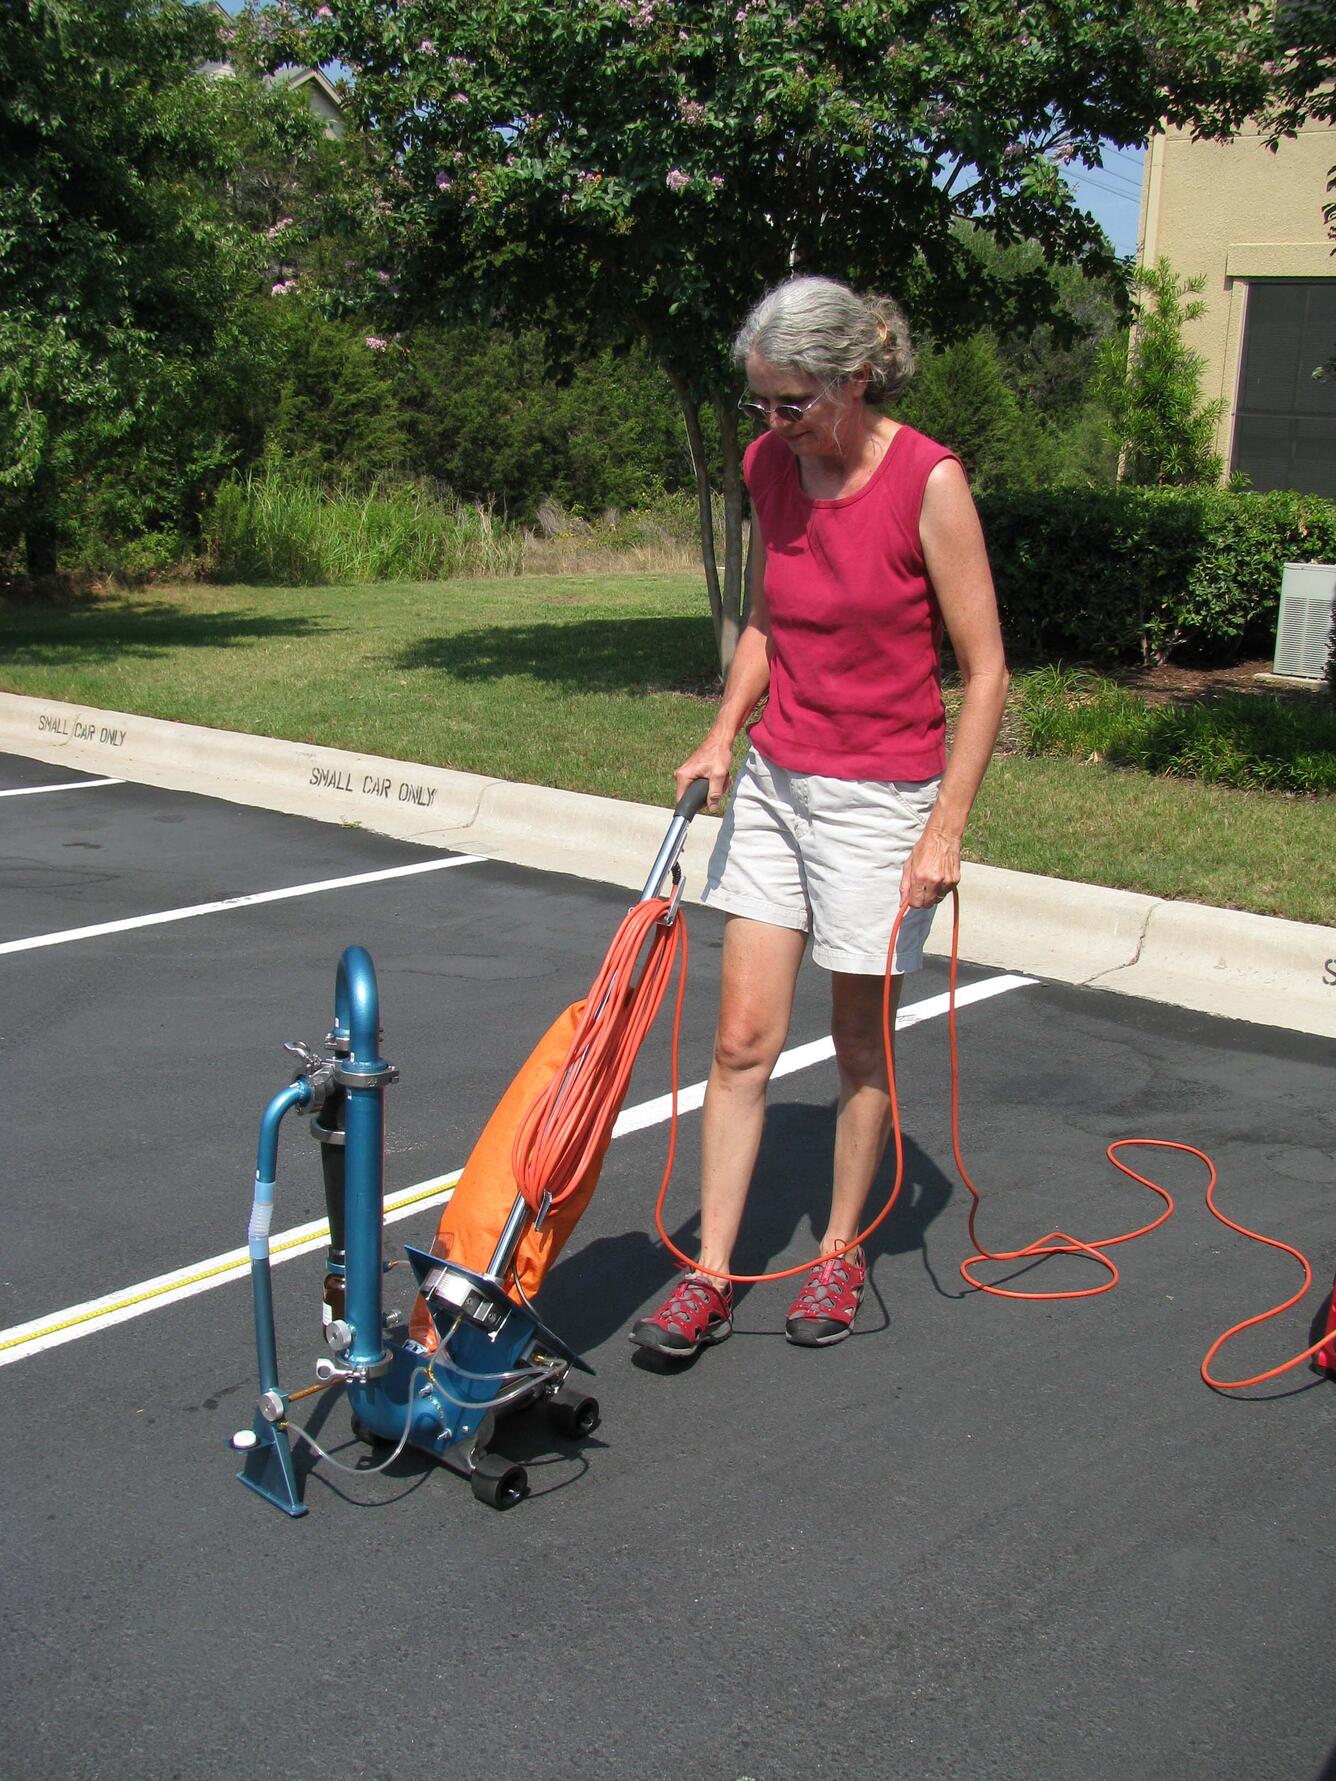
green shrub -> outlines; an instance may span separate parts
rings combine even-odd
[[[1017,709],[1027,752],[1127,765],[1146,771],[1245,789],[1263,789],[1311,795],[1336,793],[1336,713],[1322,703],[1289,704],[1265,695],[1233,695],[1193,705],[1152,705],[1105,679],[1060,667],[1040,669],[1019,683]]]
[[[1215,489],[1151,489],[1123,487],[984,492],[979,501],[1008,646],[1021,657],[1060,656],[1162,659],[1174,654],[1230,659],[1249,648],[1268,653],[1274,640],[1283,566],[1287,562],[1336,561],[1336,503],[1283,491],[1262,494]]]
[[[217,492],[203,529],[209,571],[219,580],[298,586],[404,580],[439,580],[461,575],[515,574],[520,570],[523,545],[518,533],[483,509],[465,506],[426,485],[371,486],[364,491],[326,487],[273,465],[261,473],[224,483]]]
[[[1219,481],[1223,463],[1213,449],[1214,434],[1225,407],[1224,401],[1202,404],[1201,379],[1206,360],[1187,347],[1183,337],[1183,325],[1200,319],[1207,307],[1197,298],[1205,286],[1205,275],[1180,280],[1164,256],[1154,267],[1138,267],[1133,274],[1136,327],[1129,340],[1109,339],[1102,350],[1094,387],[1104,401],[1124,452],[1126,481],[1141,485],[1212,485]]]
[[[293,298],[284,301],[272,332],[280,360],[264,398],[267,414],[251,459],[277,458],[294,471],[326,485],[367,475],[409,482],[424,478],[444,483],[466,500],[492,506],[516,522],[531,523],[545,497],[587,512],[641,506],[662,492],[695,487],[682,421],[671,386],[643,348],[577,363],[562,380],[548,373],[543,336],[480,326],[418,326],[388,340],[368,335],[364,325],[322,316]]]
[[[147,532],[125,543],[115,554],[113,573],[117,580],[128,585],[142,584],[151,577],[175,569],[193,555],[180,531],[156,530]]]
[[[980,333],[946,347],[929,347],[921,353],[913,381],[896,405],[895,415],[958,453],[976,489],[1031,482],[1015,473],[1026,464],[1025,427],[1018,399],[1007,382],[998,345],[990,334]]]

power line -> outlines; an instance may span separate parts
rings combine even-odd
[[[1090,185],[1128,204],[1140,204],[1140,193],[1123,190],[1105,183],[1091,174],[1086,172],[1076,173],[1066,168],[1065,175],[1069,180]]]
[[[1139,192],[1142,184],[1140,179],[1134,179],[1127,175],[1121,173],[1116,169],[1101,166],[1089,171],[1097,174],[1118,184]],[[1082,167],[1081,172],[1084,176],[1088,170]]]

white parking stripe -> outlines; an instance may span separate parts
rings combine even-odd
[[[0,1332],[0,1367],[102,1330],[248,1275],[250,1264],[247,1248],[241,1247],[215,1257]],[[384,1223],[391,1223],[446,1202],[462,1171],[457,1169],[386,1196]],[[270,1238],[272,1266],[320,1248],[328,1240],[328,1223],[316,1220]],[[671,1115],[672,1097],[665,1094],[623,1111],[614,1125],[614,1139],[667,1121]],[[783,1052],[773,1074],[788,1075],[829,1059],[835,1054],[829,1036]],[[1007,974],[959,988],[956,1007],[962,1008],[1037,981],[1032,978]],[[944,993],[902,1008],[897,1015],[897,1031],[947,1013],[950,998]],[[683,1087],[678,1094],[678,1112],[690,1112],[703,1105],[704,1081]]]
[[[100,778],[38,786],[10,788],[0,790],[0,797],[32,795],[87,789],[97,787],[125,784],[124,780],[116,778]]]
[[[107,922],[0,943],[0,954],[15,953],[184,920],[196,917],[451,868],[480,862],[482,856],[456,855],[367,873],[314,882]]]
[[[829,1036],[791,1049],[781,1054],[771,1077],[785,1076],[834,1058],[834,1042]],[[614,1138],[664,1121],[670,1116],[672,1097],[665,1095],[623,1111],[614,1125]],[[1003,975],[958,988],[956,999],[958,1010],[1012,989],[1034,984],[1036,979],[1015,975]],[[896,1031],[949,1012],[949,995],[944,993],[901,1008],[897,1014]],[[680,1089],[678,1099],[679,1112],[694,1111],[703,1105],[705,1082]]]

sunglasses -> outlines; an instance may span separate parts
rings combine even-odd
[[[767,424],[774,418],[785,424],[791,424],[801,419],[809,409],[830,393],[841,380],[837,379],[809,398],[800,401],[782,400],[772,402],[755,398],[741,398],[738,404],[739,410],[758,422]]]

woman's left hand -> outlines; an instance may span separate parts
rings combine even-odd
[[[943,899],[960,881],[960,841],[928,826],[917,843],[903,869],[900,890],[900,901],[916,908],[932,907]]]

